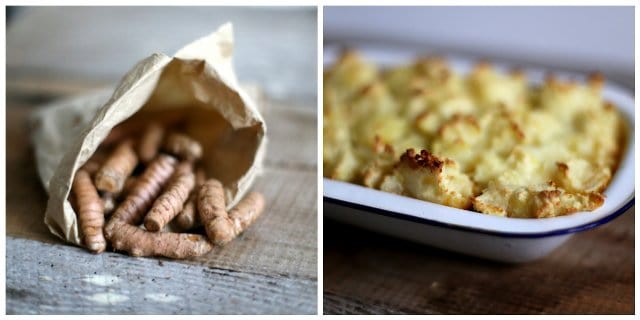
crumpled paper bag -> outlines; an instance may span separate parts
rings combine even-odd
[[[80,245],[80,239],[76,215],[68,199],[75,172],[89,159],[115,126],[142,129],[151,120],[184,124],[185,131],[201,143],[204,151],[201,161],[208,176],[217,178],[224,184],[228,207],[234,206],[246,193],[261,170],[266,147],[266,125],[255,104],[239,85],[232,64],[233,40],[231,24],[225,24],[212,34],[197,40],[181,49],[172,58],[162,54],[154,54],[136,64],[123,78],[106,104],[93,107],[86,103],[72,103],[54,108],[44,108],[31,115],[32,136],[39,175],[49,196],[45,217],[45,223],[53,234],[69,242]]]

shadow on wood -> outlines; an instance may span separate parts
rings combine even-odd
[[[434,313],[457,314],[463,313],[480,314],[583,314],[629,314],[634,312],[634,207],[611,223],[593,230],[577,234],[564,245],[547,257],[531,263],[518,265],[504,264],[461,255],[381,235],[325,219],[324,228],[324,312],[329,314],[342,313],[405,313],[428,314]]]

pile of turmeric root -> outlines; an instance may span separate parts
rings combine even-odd
[[[161,256],[178,259],[200,256],[210,251],[214,245],[222,245],[232,240],[247,228],[263,211],[265,204],[263,196],[255,192],[249,194],[227,213],[222,182],[212,178],[207,179],[204,170],[198,166],[198,161],[202,156],[202,146],[195,140],[183,133],[168,130],[157,122],[146,127],[139,139],[128,137],[118,141],[107,156],[101,157],[96,153],[75,173],[70,200],[78,217],[82,243],[91,252],[100,253],[106,250],[108,241],[114,250],[124,251],[133,256]],[[206,234],[167,232],[168,223],[173,230],[184,231],[204,228]]]

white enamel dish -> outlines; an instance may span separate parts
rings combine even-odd
[[[324,216],[346,223],[389,235],[448,250],[494,260],[517,263],[530,261],[543,257],[558,247],[576,233],[603,225],[625,212],[634,205],[635,150],[634,131],[634,97],[622,88],[607,81],[603,89],[604,98],[613,102],[623,114],[628,124],[626,147],[619,167],[605,193],[606,199],[604,205],[592,212],[580,212],[565,216],[543,219],[521,219],[492,216],[445,206],[380,191],[357,185],[324,178],[323,182]],[[418,56],[409,52],[382,48],[365,47],[356,49],[369,60],[382,65],[407,64]],[[459,57],[445,56],[456,71],[467,73],[476,61]],[[524,69],[532,83],[539,83],[549,71],[544,69]],[[329,48],[324,51],[325,66],[332,64],[337,57],[337,50]],[[584,75],[552,71],[559,78],[583,79]],[[500,69],[508,66],[493,63]]]

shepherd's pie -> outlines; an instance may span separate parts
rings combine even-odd
[[[597,74],[592,75],[583,83],[559,80],[549,75],[541,85],[531,85],[522,71],[501,72],[488,63],[479,63],[466,75],[456,73],[444,59],[435,57],[423,58],[412,64],[382,70],[374,64],[366,61],[356,52],[347,51],[324,74],[323,170],[326,177],[453,207],[494,215],[525,218],[540,218],[564,215],[579,211],[591,211],[602,205],[605,199],[603,193],[616,169],[622,151],[624,122],[615,106],[601,97],[604,78]]]

